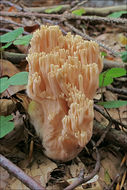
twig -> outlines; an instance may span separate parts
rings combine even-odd
[[[0,1],[1,4],[7,4],[7,5],[15,7],[16,9],[21,11],[22,10],[22,6],[21,8],[20,6],[13,3],[9,1],[3,0],[5,1]]]
[[[83,173],[84,174],[83,170],[81,170],[80,174],[77,180],[74,181],[71,185],[67,186],[64,190],[72,190],[76,187],[82,184],[83,183],[87,182],[88,181],[94,177],[98,172],[100,168],[100,155],[96,146],[94,146],[94,148],[96,151],[96,164],[94,170],[88,175],[84,177]]]
[[[75,19],[78,20],[76,19],[87,21],[93,22],[97,21],[101,22],[99,21],[103,22],[121,24],[127,24],[127,19],[115,18],[104,17],[94,16],[79,16],[69,13],[71,14],[67,13],[68,14],[64,17],[69,20],[71,19]]]
[[[108,120],[110,121],[111,119],[108,114],[107,114],[98,106],[94,104],[94,109],[100,113],[102,115]],[[112,122],[115,124],[117,124],[127,129],[127,126],[122,123],[121,123],[118,121],[112,118]]]
[[[100,113],[102,115],[108,120],[110,121],[111,120],[111,116],[110,118],[109,115],[104,112],[100,107],[94,104],[94,109]],[[118,121],[112,118],[112,122],[115,124],[117,124],[127,129],[127,126],[122,123],[121,123]]]
[[[104,63],[104,69],[112,68],[116,67],[121,68],[125,68],[127,65],[126,63],[117,62],[109,60],[104,58],[103,65]]]
[[[86,14],[99,15],[104,16],[113,12],[119,11],[123,10],[121,11],[126,11],[126,5],[118,5],[118,6],[102,7],[101,8],[97,7],[85,7],[85,10]],[[10,3],[6,3],[6,4],[10,4],[10,5],[14,6],[19,10],[21,10],[29,12],[38,12],[43,13],[46,9],[51,8],[55,8],[56,6],[55,4],[55,6],[39,7],[26,7],[24,8],[20,7],[16,7],[17,5],[14,4],[8,1]],[[72,2],[73,3],[69,4],[66,4],[62,5],[62,11],[69,9],[71,9],[71,4],[72,4],[74,4],[74,5],[75,7],[78,2],[79,4],[79,2],[78,0],[75,4]],[[83,2],[80,2],[81,3],[80,6],[85,3],[85,1],[81,1]],[[5,2],[3,1],[2,1],[3,3]]]
[[[84,38],[88,40],[90,40],[94,41],[100,45],[100,46],[109,51],[109,53],[110,53],[115,56],[119,56],[119,54],[115,51],[106,45],[93,38],[88,35],[83,33],[72,25],[70,24],[66,21],[65,22],[64,21],[65,25],[69,27],[70,29]]]
[[[9,60],[9,61],[14,63],[17,64],[21,62],[21,60],[25,59],[27,55],[27,54],[16,53],[12,52],[3,51],[3,53],[2,51],[0,56],[5,59]]]
[[[83,0],[81,3],[80,1],[73,7],[72,7],[70,11],[72,11],[76,9],[81,6],[82,6],[87,2],[89,1],[87,0]]]
[[[8,19],[1,17],[0,18],[1,24],[2,22],[6,23],[13,24],[20,27],[23,27],[24,25],[13,21],[13,20]]]
[[[112,144],[116,145],[116,146],[121,148],[123,151],[127,152],[127,137],[126,133],[122,132],[124,131],[117,130],[113,128],[111,128],[105,138],[106,143],[107,142],[111,142],[109,143]],[[94,121],[94,127],[93,134],[96,136],[102,136],[102,135],[106,129],[107,128],[99,123],[100,122]]]
[[[24,184],[29,188],[32,190],[45,190],[45,188],[43,187],[37,182],[29,176],[26,174],[18,167],[2,155],[0,153],[0,166],[7,170],[10,174],[11,173],[17,178]]]
[[[127,96],[127,90],[117,88],[113,88],[113,87],[108,86],[107,85],[106,90],[112,91],[111,92],[123,95]]]
[[[77,16],[73,14],[66,12],[68,13],[60,14],[48,14],[44,13],[28,12],[11,12],[1,11],[1,16],[19,17],[27,17],[31,18],[32,16],[37,17],[44,18],[42,17],[49,18],[54,18],[64,20],[76,19],[88,21],[100,21],[121,24],[127,24],[127,19],[115,18],[98,17],[96,16]]]
[[[103,16],[102,15],[104,16],[117,11],[126,11],[126,5],[117,5],[119,6],[115,6],[103,7],[85,7],[85,10],[86,14],[99,15]]]
[[[43,18],[41,17],[52,18],[56,18],[60,19],[61,17],[61,15],[55,14],[48,14],[40,13],[26,12],[12,12],[2,11],[0,12],[1,16],[4,16],[17,17],[15,18],[20,17],[30,17],[28,18],[34,17],[38,17]]]
[[[112,124],[112,122],[110,121],[107,127],[106,128],[106,129],[98,141],[97,140],[96,146],[98,147],[104,140],[107,134],[111,128]]]
[[[53,6],[49,6],[43,7],[45,6],[41,7],[25,7],[23,10],[26,12],[32,12],[41,13],[45,13],[46,8],[47,9],[55,8],[59,5],[55,5]],[[61,4],[61,10],[60,11],[62,12],[70,8],[70,5],[68,4],[63,4],[65,5]]]
[[[5,28],[0,28],[0,31],[3,32],[8,32],[12,31],[12,30]]]
[[[80,20],[81,19],[82,20],[94,22],[94,21],[98,21],[111,23],[122,24],[127,24],[127,19],[115,18],[104,17],[90,16],[81,16]]]

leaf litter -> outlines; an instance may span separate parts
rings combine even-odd
[[[10,133],[2,139],[0,139],[1,142],[0,147],[1,152],[22,168],[27,174],[31,176],[38,181],[43,185],[49,187],[46,189],[61,189],[65,188],[68,184],[74,181],[79,174],[81,169],[85,169],[85,175],[91,171],[95,162],[92,156],[85,150],[75,159],[69,163],[64,163],[61,165],[49,159],[40,153],[42,147],[40,146],[39,141],[32,126],[28,128],[29,122],[27,119],[27,108],[30,101],[24,92],[26,86],[12,86],[8,88],[6,93],[2,93],[1,105],[1,115],[13,115],[14,120],[15,130]],[[107,146],[104,142],[99,149],[101,157],[101,164],[100,171],[97,175],[94,182],[87,184],[83,184],[75,188],[76,189],[100,190],[110,185],[117,174],[120,174],[121,178],[115,184],[116,189],[122,189],[126,190],[127,181],[126,173],[125,169],[127,165],[127,158],[122,166],[120,165],[123,158],[124,158],[124,154],[117,149],[114,145],[110,145],[110,141]],[[93,32],[93,26],[87,23],[85,28],[90,34],[94,35],[98,35],[97,39],[105,43],[117,51],[123,51],[126,44],[126,38],[125,33],[118,29],[114,29],[114,33],[108,32],[111,31],[111,27],[102,24],[102,27],[100,24],[100,30],[95,27]],[[2,173],[1,186],[4,189],[28,189],[20,181],[13,177],[8,174],[9,173],[0,167],[0,173]],[[0,63],[0,68],[1,76],[5,76],[10,77],[15,74],[20,72],[20,62],[18,65],[19,69],[12,63],[6,60],[2,59]],[[126,110],[126,106],[123,106],[117,109],[109,109],[108,112],[110,116],[119,121],[127,125]],[[41,19],[37,19],[36,23],[34,19],[22,18],[24,19],[18,18],[19,19],[12,18],[10,19],[18,23],[24,23],[33,26],[37,23],[41,23]],[[117,100],[119,96],[112,92],[110,93],[104,88],[103,94],[100,95],[99,98],[103,98],[107,101],[113,100]],[[24,46],[15,44],[15,47],[9,48],[17,52],[27,53],[29,48]],[[95,118],[103,125],[107,126],[108,120],[99,113],[95,111]],[[33,150],[32,159],[31,163],[28,158],[30,142],[33,137],[34,143],[34,148],[38,148],[38,152],[35,151],[36,149]],[[124,82],[117,82],[121,89],[126,87]],[[112,57],[112,60],[115,61],[121,62],[121,59]],[[101,31],[101,26],[105,31],[103,35]],[[16,27],[12,24],[10,26],[13,30]],[[7,24],[5,24],[5,28],[9,28]],[[38,1],[36,5],[41,5]],[[64,25],[62,29],[67,29]],[[5,10],[8,8],[4,5]],[[12,151],[8,150],[13,147]],[[119,131],[123,129],[119,127]],[[14,10],[10,10],[13,12]]]

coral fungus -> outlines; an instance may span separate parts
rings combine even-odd
[[[27,90],[28,95],[32,100],[29,107],[29,112],[32,124],[33,124],[37,133],[42,140],[43,147],[45,148],[45,154],[49,157],[55,160],[66,161],[70,160],[77,156],[77,155],[89,141],[92,135],[93,121],[94,116],[93,109],[93,98],[98,87],[99,75],[102,69],[102,61],[97,43],[83,40],[80,36],[76,35],[74,36],[69,33],[64,37],[58,26],[41,26],[41,28],[34,33],[31,42],[31,47],[27,58],[29,65],[29,74]]]

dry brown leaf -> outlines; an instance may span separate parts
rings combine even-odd
[[[29,53],[28,52],[29,45],[24,45],[26,46],[22,45],[16,45],[16,46],[19,50],[21,52],[25,54]]]
[[[102,157],[101,163],[101,167],[99,173],[99,179],[101,183],[101,184],[104,188],[105,184],[106,182],[107,184],[107,179],[106,179],[107,177],[105,176],[107,171],[108,174],[108,178],[112,180],[116,177],[116,175],[121,173],[122,171],[121,167],[120,166],[120,165],[122,158],[121,154],[117,152],[116,157],[113,153],[109,152],[104,151],[106,150],[101,150],[101,159]]]
[[[0,115],[5,116],[9,115],[13,112],[16,107],[16,104],[14,103],[15,102],[10,99],[0,99]]]
[[[35,156],[38,157],[38,158],[42,163],[39,165],[36,160],[31,167],[32,168],[25,168],[24,171],[26,173],[30,176],[35,180],[41,184],[42,186],[46,186],[46,183],[49,181],[51,172],[56,168],[57,168],[57,167],[56,163],[50,160],[46,157],[42,155],[39,155],[39,158],[38,155]],[[28,188],[22,183],[17,179],[13,177],[14,178],[10,179],[9,183],[10,189],[16,190],[18,189],[26,190],[30,189]]]
[[[119,107],[118,109],[107,109],[108,112],[111,117],[116,120],[123,123],[123,124],[127,125],[127,106],[121,106],[123,107]],[[113,93],[109,91],[105,91],[104,93],[105,99],[105,101],[111,101],[118,100],[118,95]],[[106,122],[107,120],[97,112],[95,110],[95,115],[96,119],[104,124],[106,124],[105,120]]]
[[[112,179],[113,180],[114,180],[116,176],[116,175],[120,174],[120,175],[125,171],[125,167],[122,167],[121,169],[120,164],[122,159],[122,155],[117,151],[117,152],[118,153],[114,152],[113,153],[108,151],[107,153],[107,149],[102,149],[103,150],[100,150],[101,159],[102,159],[101,161],[101,165],[99,173],[99,181],[101,185],[103,188],[106,187],[106,184],[110,184]]]
[[[120,165],[120,160],[121,162],[119,155],[117,156],[119,157],[115,157],[112,153],[108,152],[107,152],[104,159],[101,161],[101,164],[105,170],[106,172],[107,170],[109,174],[112,180],[113,180],[118,173],[119,173]]]
[[[117,100],[117,95],[109,91],[105,91],[104,93],[105,99],[105,101],[112,101]]]
[[[105,126],[107,126],[109,122],[103,115],[98,112],[99,111],[94,110],[94,116],[98,122]],[[99,105],[99,107],[100,107],[100,106]]]
[[[81,169],[84,169],[86,174],[87,173],[88,173],[86,168],[84,164],[82,162],[77,156],[76,159],[76,163],[74,159],[72,163],[69,167],[68,165],[68,167],[70,171],[70,173],[73,178],[67,180],[67,181],[69,184],[73,183],[76,179],[77,176],[79,176]],[[89,186],[85,183],[75,188],[75,190],[85,190],[83,189],[90,190],[102,190],[102,189],[98,181],[96,181],[97,180],[99,179],[95,179],[95,180],[95,182],[89,181],[88,180],[88,184],[92,187],[90,188],[86,188]]]
[[[50,185],[45,189],[48,190],[63,190],[63,186],[62,188],[60,184],[52,184],[54,185]]]
[[[120,122],[122,121],[123,124],[127,125],[127,106],[123,106],[121,107],[117,108],[119,109],[108,109],[108,111],[111,117],[116,120]]]
[[[98,180],[94,182],[87,181],[89,182],[85,183],[84,183],[75,188],[75,190],[103,190],[99,182],[98,181]],[[69,179],[68,181],[70,184],[75,183],[73,182],[77,179],[75,178],[71,178],[73,179]]]
[[[21,0],[22,3],[26,6],[43,6],[41,5],[45,6],[49,6],[54,5],[61,2],[61,0],[51,0],[47,1],[43,0],[31,0],[31,4],[29,0]]]
[[[82,161],[81,161],[79,157],[76,157],[76,163],[75,160],[73,160],[71,165],[69,166],[68,167],[70,171],[71,176],[73,177],[77,177],[79,174],[81,170],[81,169],[85,169],[86,172],[86,168]]]
[[[18,92],[26,89],[26,85],[15,85],[13,86],[8,86],[10,87],[6,90],[8,91],[5,91],[3,94],[2,92],[2,97],[5,96],[9,97],[17,93]]]
[[[22,160],[26,158],[26,154],[20,151],[17,147],[12,148],[8,147],[10,146],[6,147],[2,145],[1,144],[0,142],[0,150],[1,154],[2,154],[6,157],[10,157],[10,158],[15,156],[17,160]]]
[[[9,176],[10,176],[8,172],[4,169],[1,167],[0,168],[0,190],[4,190],[6,187],[8,183]]]
[[[6,75],[10,77],[14,75],[15,74],[20,72],[18,68],[13,64],[10,62],[6,60],[1,59],[0,62],[0,72],[1,70],[0,76],[2,76]],[[22,90],[25,90],[26,89],[26,85],[17,85],[13,86],[9,86],[9,88],[5,91],[2,93],[2,97],[7,96],[7,97],[11,96],[16,93]]]
[[[20,114],[18,111],[17,111],[15,115],[13,114],[14,125],[15,127],[13,130],[1,139],[0,140],[0,144],[8,148],[8,147],[11,148],[15,147],[20,141],[24,140],[25,136],[24,135],[24,123],[25,115]]]
[[[75,183],[73,182],[77,179],[76,178],[72,178],[72,179],[67,180],[69,184]],[[77,190],[83,190],[85,189],[81,186],[83,185],[79,185],[79,186],[74,189]]]
[[[94,183],[91,183],[92,187],[90,188],[84,188],[84,187],[83,185],[83,190],[103,190],[103,189],[98,181]]]
[[[18,93],[16,95],[22,102],[21,103],[24,108],[26,111],[27,112],[28,111],[28,107],[31,100],[26,94],[22,94]]]
[[[28,25],[24,27],[24,30],[27,32],[31,33],[40,28],[40,25],[38,24],[33,24],[35,25],[28,26]]]
[[[0,59],[0,73],[1,71],[0,76],[2,76],[6,75],[10,77],[19,72],[21,72],[19,70],[15,65],[8,61],[3,59]]]
[[[102,34],[96,38],[98,40],[104,43],[107,43],[105,44],[111,47],[116,51],[120,51],[121,50],[121,46],[120,45],[117,41],[117,33],[106,33]]]

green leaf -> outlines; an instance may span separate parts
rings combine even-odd
[[[28,83],[28,72],[20,72],[14,75],[8,79],[7,77],[0,78],[0,93],[4,92],[10,85],[24,85]]]
[[[99,79],[99,87],[103,87],[102,86],[104,87],[112,83],[113,82],[113,78],[121,77],[122,76],[126,75],[126,70],[123,68],[114,68],[110,69],[100,74]]]
[[[127,101],[122,101],[118,100],[116,101],[112,101],[102,102],[98,102],[98,104],[104,106],[106,108],[119,108],[119,107],[127,105]]]
[[[108,17],[113,18],[118,18],[122,16],[122,14],[127,14],[127,11],[117,11],[119,12],[115,12],[109,15],[108,16]]]
[[[104,87],[109,85],[113,82],[113,78],[111,77],[106,77],[106,72],[104,72],[100,74],[99,77],[99,87]]]
[[[10,85],[24,85],[28,83],[28,72],[20,72],[16,74],[9,78],[8,81]]]
[[[103,57],[107,56],[107,53],[105,52],[101,52],[101,56]]]
[[[7,77],[2,77],[4,78],[0,78],[0,93],[4,92],[9,86],[8,79]]]
[[[9,121],[13,119],[13,116],[11,115],[7,116],[6,117],[4,116],[0,116],[0,138],[4,137],[6,135],[14,129],[14,122]]]
[[[107,71],[109,72],[106,73],[106,77],[110,77],[114,78],[119,77],[126,75],[126,70],[123,68],[113,68]]]
[[[121,58],[124,63],[127,63],[127,51],[125,51],[121,53]]]
[[[111,183],[111,179],[109,174],[107,170],[106,170],[104,174],[104,180],[107,185],[110,185]]]
[[[55,12],[59,12],[62,8],[64,6],[61,5],[59,6],[57,6],[53,8],[47,9],[46,8],[45,13],[50,13],[48,14]]]
[[[85,11],[82,7],[81,9],[79,9],[72,11],[72,14],[74,14],[78,16],[83,16],[81,15],[85,13]]]
[[[6,44],[0,48],[0,50],[2,50],[7,48],[13,43],[11,42],[10,42]]]
[[[14,41],[17,37],[23,33],[24,29],[23,28],[19,28],[15,30],[7,33],[3,35],[0,36],[0,41],[1,43],[5,43]]]
[[[28,45],[29,44],[32,37],[32,34],[28,35],[26,35],[19,38],[12,43],[15,45]]]

